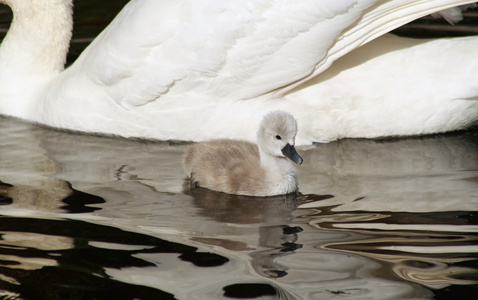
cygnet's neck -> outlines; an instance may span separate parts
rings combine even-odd
[[[271,189],[270,194],[277,193],[277,192],[284,193],[289,193],[294,192],[297,186],[297,182],[296,173],[293,165],[287,158],[270,155],[259,149],[260,159],[261,166],[265,172],[265,180],[268,185]]]
[[[32,1],[16,0],[0,0],[10,6],[14,16],[9,30],[0,47],[0,96],[6,101],[1,103],[3,113],[17,116],[15,110],[21,112],[28,103],[21,103],[28,100],[27,93],[38,93],[41,88],[45,88],[46,83],[60,73],[64,68],[73,26],[72,17],[72,0],[36,0]]]

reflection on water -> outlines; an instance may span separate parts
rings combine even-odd
[[[227,195],[203,189],[183,190],[184,178],[181,161],[186,145],[96,137],[56,131],[5,118],[0,119],[0,298],[11,296],[20,299],[169,299],[214,299],[237,298],[286,299],[331,299],[347,297],[355,299],[437,299],[451,297],[469,299],[478,286],[478,217],[478,158],[477,131],[424,138],[378,141],[348,140],[299,149],[306,162],[297,169],[301,194],[264,198]]]
[[[219,246],[232,250],[251,250],[249,254],[252,258],[252,266],[257,273],[263,276],[273,278],[287,276],[287,267],[280,265],[276,261],[279,257],[286,256],[301,248],[301,244],[296,243],[299,233],[303,231],[302,227],[289,225],[293,220],[291,213],[297,206],[297,195],[293,194],[263,198],[223,194],[201,188],[195,188],[191,193],[194,205],[200,209],[198,214],[214,220],[220,223],[251,224],[262,224],[258,229],[258,237],[257,246],[248,248],[245,244],[237,243],[232,239],[228,240],[224,238],[209,238],[197,237],[191,239],[202,243]]]
[[[221,265],[227,262],[226,258],[210,253],[197,253],[195,248],[136,233],[126,232],[113,227],[101,226],[85,222],[69,220],[57,220],[11,217],[1,217],[0,222],[1,233],[0,250],[0,288],[11,294],[15,294],[24,299],[148,299],[174,299],[173,295],[156,289],[121,282],[110,278],[105,271],[105,267],[115,269],[152,266],[151,262],[135,257],[142,253],[180,253],[179,259],[201,266],[212,266]]]
[[[372,237],[350,242],[333,242],[323,247],[358,254],[389,263],[393,272],[400,277],[436,289],[441,289],[451,285],[474,285],[478,283],[478,271],[475,267],[478,254],[477,234],[478,230],[476,214],[470,212],[456,211],[433,213],[399,213],[383,212],[371,214],[366,212],[350,213],[334,213],[328,209],[317,214],[324,215],[325,219],[317,219],[314,225],[321,228],[334,228],[338,230],[354,230]]]
[[[292,221],[291,211],[295,210],[297,206],[297,195],[293,194],[269,197],[261,198],[247,196],[233,195],[215,192],[204,188],[196,188],[190,191],[185,191],[185,193],[192,195],[194,206],[201,208],[199,214],[215,220],[219,222],[228,222],[240,224],[245,224],[264,223],[270,225],[282,224],[284,221],[288,222]]]

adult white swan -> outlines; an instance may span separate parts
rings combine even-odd
[[[298,144],[348,137],[372,137],[431,133],[464,128],[478,120],[478,101],[474,100],[478,93],[478,38],[428,41],[386,37],[377,40],[338,60],[352,50],[413,19],[448,7],[471,2],[447,0],[425,1],[410,0],[284,1],[132,0],[68,69],[63,69],[72,29],[71,0],[1,0],[12,8],[15,18],[0,48],[0,113],[59,128],[143,138],[186,140],[201,140],[213,137],[229,137],[253,140],[258,122],[267,112],[279,108],[292,113],[299,122]]]

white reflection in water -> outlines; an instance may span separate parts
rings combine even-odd
[[[373,141],[367,140],[345,140],[330,144],[318,145],[316,149],[304,153],[307,168],[305,176],[299,176],[302,193],[316,193],[320,191],[332,194],[336,197],[327,203],[320,202],[317,206],[344,204],[334,209],[345,211],[354,210],[377,211],[421,211],[478,210],[478,190],[477,186],[478,170],[478,140],[476,134],[471,135],[450,136],[434,138],[416,138],[400,140]],[[313,204],[308,203],[305,207],[313,207]],[[358,198],[364,198],[359,201],[353,201]]]
[[[229,263],[206,270],[179,260],[174,253],[140,253],[133,255],[153,264],[148,267],[104,268],[107,274],[124,282],[155,287],[183,299],[192,297],[223,298],[223,287],[241,283],[267,283],[277,290],[276,298],[332,299],[347,296],[357,298],[431,298],[444,287],[476,285],[476,264],[478,219],[473,215],[478,206],[478,149],[476,132],[437,137],[382,141],[346,140],[299,150],[305,161],[297,170],[301,195],[269,198],[238,197],[199,189],[183,192],[184,175],[181,164],[185,144],[158,143],[88,136],[55,131],[1,118],[0,128],[3,138],[1,143],[0,198],[12,200],[0,207],[2,215],[54,219],[79,219],[197,247],[199,251],[215,253],[229,259]],[[3,239],[0,245],[41,249],[66,249],[74,244],[68,237],[58,237],[54,235],[4,231],[0,228]],[[135,250],[143,247],[115,242],[93,241],[89,244],[97,248]],[[81,208],[74,206],[75,201],[85,201]]]

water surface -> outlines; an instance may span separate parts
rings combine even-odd
[[[190,191],[183,189],[185,177],[180,163],[186,144],[128,140],[69,133],[36,126],[7,118],[0,118],[0,171],[0,287],[4,295],[13,294],[22,299],[160,299],[226,299],[230,298],[299,299],[429,299],[473,295],[478,287],[478,240],[478,131],[470,131],[430,137],[389,140],[346,140],[299,149],[305,163],[297,168],[301,193],[297,196],[262,198],[232,196],[201,189]]]

